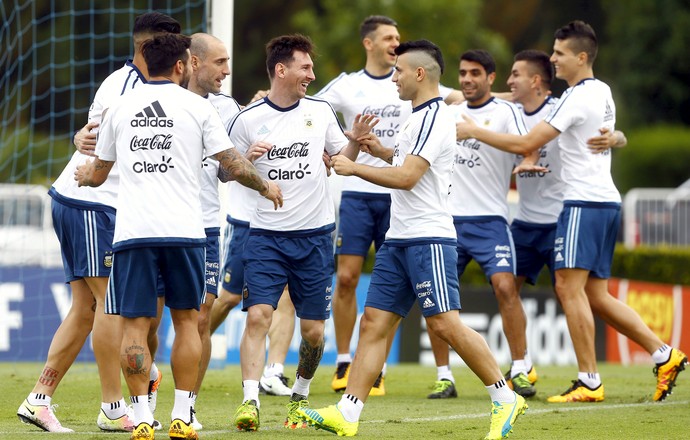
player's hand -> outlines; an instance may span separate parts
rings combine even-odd
[[[259,194],[272,201],[274,205],[274,210],[277,210],[278,208],[283,206],[283,199],[282,192],[279,186],[275,183],[266,179],[267,188]]]
[[[527,163],[523,162],[516,166],[513,170],[512,174],[517,175],[521,173],[549,173],[550,171],[548,168],[537,164]]]
[[[342,155],[337,155],[331,158],[331,167],[335,170],[336,174],[344,176],[349,176],[353,175],[356,167],[356,164],[348,158]]]
[[[353,125],[352,130],[344,132],[345,134],[350,141],[354,141],[366,134],[370,133],[373,127],[377,125],[380,120],[381,119],[371,114],[357,114],[354,121]]]
[[[456,123],[456,139],[461,140],[474,137],[472,134],[472,130],[477,127],[475,122],[468,116],[463,114],[462,116],[465,121]]]
[[[251,145],[248,149],[245,154],[246,159],[253,163],[257,159],[267,153],[274,145],[261,141],[257,141]]]
[[[328,177],[330,177],[331,173],[331,159],[330,157],[326,151],[324,151],[322,155],[322,159],[326,168],[326,172]]]
[[[95,156],[95,149],[97,137],[96,133],[91,133],[91,130],[99,126],[99,123],[95,122],[89,122],[77,132],[74,137],[74,144],[77,150],[82,154],[90,156]]]
[[[379,157],[384,152],[385,148],[381,143],[378,137],[372,133],[368,133],[356,139],[360,145],[360,151],[364,152],[371,155],[375,157]]]
[[[250,104],[263,98],[269,95],[270,89],[267,90],[258,90],[252,98],[249,103]]]
[[[80,187],[84,186],[88,186],[89,177],[91,174],[93,166],[93,160],[87,160],[84,164],[78,165],[74,173],[74,180],[78,182],[78,186]]]
[[[607,150],[615,146],[617,141],[616,138],[615,133],[610,131],[610,128],[604,127],[599,129],[600,135],[591,138],[587,140],[587,144],[593,154],[597,154],[602,153]]]

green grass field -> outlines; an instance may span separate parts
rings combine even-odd
[[[606,401],[589,404],[546,404],[545,397],[565,391],[576,374],[576,367],[539,367],[538,395],[529,401],[530,409],[518,421],[510,439],[690,439],[690,371],[682,372],[673,394],[663,404],[650,401],[656,382],[650,367],[610,365],[601,364],[600,369],[606,391]],[[481,439],[488,432],[490,403],[485,389],[467,368],[454,367],[459,394],[457,399],[431,401],[425,398],[435,378],[435,368],[407,364],[390,366],[385,383],[387,395],[369,399],[363,413],[358,436],[362,438],[393,439],[451,438],[456,439]],[[232,365],[222,370],[209,370],[197,403],[197,416],[205,428],[199,433],[202,439],[252,438],[257,439],[292,438],[336,438],[331,433],[310,429],[298,432],[285,430],[282,426],[285,415],[286,397],[263,396],[261,410],[261,431],[254,433],[238,433],[231,424],[235,409],[242,401],[240,367]],[[57,414],[63,425],[77,431],[61,437],[81,439],[128,439],[126,433],[108,434],[99,431],[95,423],[99,408],[100,394],[95,364],[76,364],[63,381],[52,401],[58,405]],[[0,438],[38,439],[52,436],[31,425],[22,424],[16,416],[16,409],[32,388],[43,365],[37,363],[0,363],[0,377],[4,377],[0,418]],[[320,407],[336,403],[339,398],[330,388],[331,365],[321,367],[312,386],[310,400],[312,407]],[[173,384],[169,366],[161,365],[164,374],[158,401],[157,416],[166,429],[172,405]],[[157,438],[167,438],[167,431],[159,431]]]

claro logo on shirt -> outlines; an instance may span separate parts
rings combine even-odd
[[[134,119],[131,120],[131,127],[173,127],[174,125],[173,120],[168,118],[162,107],[158,101],[154,101],[140,112],[136,114]]]

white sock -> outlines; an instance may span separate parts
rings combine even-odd
[[[383,377],[387,376],[386,375],[387,366],[387,362],[384,362],[384,364],[381,372]]]
[[[346,363],[351,363],[352,361],[352,357],[349,352],[345,354],[338,354],[336,360],[336,366],[337,364]]]
[[[578,372],[578,379],[588,387],[593,390],[597,388],[601,385],[601,381],[599,373]]]
[[[112,420],[118,419],[126,414],[126,407],[125,403],[124,398],[122,398],[115,402],[110,403],[102,402],[101,408],[107,417]]]
[[[527,375],[528,371],[525,360],[523,359],[519,359],[521,360],[514,360],[511,366],[511,375],[510,373],[511,378],[515,377],[519,374],[522,373],[526,375]]]
[[[194,396],[194,392],[190,391],[175,389],[174,394],[175,395],[174,404],[171,415],[171,420],[179,419],[188,424],[191,422],[191,409],[193,408]]]
[[[652,353],[652,360],[657,364],[663,364],[667,362],[670,358],[672,347],[665,344],[658,349]]]
[[[148,394],[138,396],[130,396],[130,401],[132,405],[133,409],[133,416],[134,418],[133,422],[135,426],[141,423],[147,423],[152,426],[153,426],[154,417],[149,408],[148,403]]]
[[[531,357],[527,351],[526,350],[524,357],[524,361],[526,366],[527,372],[528,374],[533,367],[533,363]]]
[[[44,394],[34,393],[30,393],[27,399],[28,403],[32,405],[50,406],[52,397]]]
[[[192,403],[192,408],[195,408],[195,404],[197,399],[198,394],[196,393],[194,393]]]
[[[454,383],[455,381],[454,377],[451,370],[450,369],[449,365],[446,365],[442,366],[437,366],[437,381],[443,380],[444,379],[449,380]]]
[[[284,365],[281,363],[270,363],[272,364],[267,364],[264,370],[264,377],[268,377],[279,376],[283,375],[284,371]]]
[[[158,369],[155,363],[153,362],[151,363],[150,374],[150,381],[154,381],[158,379]]]
[[[307,379],[302,377],[297,374],[295,382],[292,388],[292,393],[301,395],[306,396],[310,395],[309,394],[311,381],[314,379]]]
[[[243,396],[244,394],[243,402],[250,400],[256,401],[257,408],[261,407],[260,406],[259,395],[259,381],[253,380],[245,380],[242,382],[243,386]]]
[[[492,402],[498,402],[499,404],[510,403],[515,403],[516,395],[507,385],[504,378],[494,384],[486,387],[486,388],[490,395]]]
[[[351,422],[356,422],[359,420],[364,404],[363,402],[356,397],[350,394],[344,394],[341,399],[336,406],[341,412],[346,421]]]

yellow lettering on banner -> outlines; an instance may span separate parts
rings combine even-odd
[[[670,341],[672,335],[673,321],[673,297],[669,295],[657,292],[629,290],[627,297],[627,304],[639,314],[643,320],[657,336],[666,342]]]

